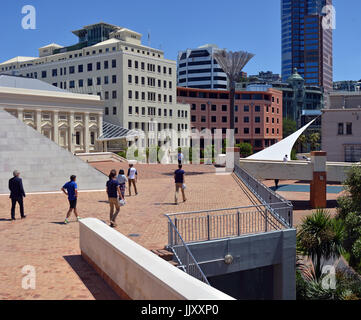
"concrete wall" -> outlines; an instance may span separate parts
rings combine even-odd
[[[113,229],[97,219],[90,218],[81,220],[80,225],[80,247],[82,255],[123,299],[143,300],[232,300],[231,297],[187,274],[172,265]]]
[[[273,298],[275,299],[294,300],[296,295],[295,284],[296,248],[296,229],[289,229],[287,230],[279,231],[260,234],[228,239],[213,241],[205,243],[189,244],[189,248],[201,267],[207,277],[212,277],[265,267],[269,266],[273,266],[274,279]],[[232,255],[234,261],[230,264],[226,264],[224,260],[226,255]]]
[[[312,181],[313,177],[313,165],[311,162],[301,161],[290,161],[286,163],[280,161],[258,160],[254,160],[240,159],[240,166],[253,176],[259,179],[269,179],[292,180],[301,180]],[[346,179],[347,171],[351,168],[352,164],[348,163],[327,162],[326,166],[327,170],[327,180],[331,182],[342,182]]]

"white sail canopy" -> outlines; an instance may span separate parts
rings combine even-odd
[[[275,144],[247,158],[251,160],[269,160],[282,161],[287,154],[289,160],[291,158],[291,153],[292,149],[296,142],[302,134],[312,123],[316,121],[316,118],[309,123],[305,126],[286,138]]]

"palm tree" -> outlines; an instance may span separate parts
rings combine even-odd
[[[344,227],[341,221],[331,218],[330,214],[325,209],[319,209],[310,216],[305,218],[302,223],[298,232],[297,239],[297,243],[298,251],[312,260],[314,268],[315,277],[317,280],[321,280],[323,266],[322,259],[326,260],[332,258],[339,258],[343,251]]]
[[[314,133],[312,133],[309,137],[309,141],[311,145],[311,151],[315,151],[320,148],[320,143],[319,143],[321,138],[320,134],[316,132]]]

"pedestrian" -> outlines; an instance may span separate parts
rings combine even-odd
[[[177,157],[178,161],[178,165],[182,165],[183,164],[184,156],[182,152],[181,153],[181,149],[179,149]]]
[[[289,158],[288,160],[288,156],[287,153],[283,159],[283,162],[286,162],[284,163],[288,162]]]
[[[10,179],[9,182],[10,198],[12,203],[11,212],[11,220],[14,221],[16,220],[15,215],[16,203],[18,203],[20,207],[21,220],[26,218],[26,216],[24,213],[24,205],[23,198],[25,198],[26,197],[25,192],[23,186],[22,179],[18,176],[20,176],[20,172],[16,169],[13,173],[13,178]]]
[[[125,201],[125,196],[126,184],[128,181],[127,176],[126,178],[125,173],[123,169],[121,169],[117,178],[117,180],[120,185],[120,189],[122,197],[120,199],[124,201]]]
[[[178,168],[174,173],[175,185],[176,188],[175,193],[175,202],[176,206],[178,203],[178,198],[179,190],[181,189],[182,192],[183,202],[186,202],[185,191],[186,186],[185,185],[185,172],[182,168],[182,164],[180,164],[179,163]]]
[[[279,181],[279,179],[275,179],[274,182],[275,180],[275,189],[278,189]]]
[[[119,199],[122,195],[121,194],[119,182],[117,181],[117,177],[116,170],[112,170],[110,173],[108,182],[106,184],[106,189],[108,196],[110,208],[110,226],[113,228],[117,226],[116,221],[116,219],[118,215],[120,210],[120,206]],[[114,208],[116,209],[115,214],[114,212]]]
[[[64,185],[61,190],[65,193],[64,194],[68,196],[69,205],[70,205],[69,209],[66,216],[64,223],[67,224],[69,223],[69,219],[72,212],[74,212],[78,222],[81,219],[78,215],[77,209],[78,189],[76,181],[76,177],[77,176],[73,175],[70,177],[70,181],[65,184]]]
[[[128,178],[129,188],[129,196],[131,196],[131,187],[133,184],[134,190],[136,195],[138,195],[138,193],[136,185],[138,177],[138,173],[136,169],[133,164],[129,164],[128,175],[127,173]]]

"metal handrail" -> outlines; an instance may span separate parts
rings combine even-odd
[[[180,268],[188,274],[200,280],[209,285],[209,282],[187,245],[184,241],[176,226],[173,222],[171,218],[167,215],[169,222],[168,220],[169,231],[168,229],[169,234],[169,238],[174,239],[168,242],[170,245],[168,246],[172,251],[178,262]],[[180,238],[175,240],[173,237]]]
[[[234,172],[237,176],[257,198],[260,202],[266,206],[272,213],[285,223],[286,223],[288,227],[292,228],[293,224],[293,206],[291,202],[275,192],[269,188],[260,181],[250,175],[247,171],[240,167],[236,165]],[[283,206],[281,208],[277,205],[281,204]]]

